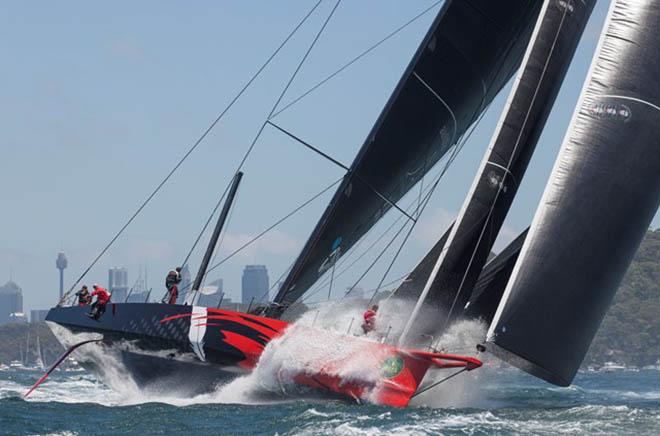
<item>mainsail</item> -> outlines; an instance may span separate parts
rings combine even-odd
[[[404,290],[397,296],[419,299],[400,341],[404,340],[423,303],[439,308],[442,314],[438,326],[445,326],[455,317],[460,315],[485,264],[515,196],[562,83],[596,0],[568,1],[545,0],[519,74],[490,145],[485,155],[470,191],[436,263],[429,282],[422,288]]]
[[[336,192],[275,298],[278,308],[269,309],[269,316],[276,316],[304,293],[345,253],[452,148],[488,105],[518,67],[540,6],[536,0],[510,0],[505,7],[491,0],[448,0],[444,4]]]
[[[565,386],[571,383],[638,247],[660,204],[660,57],[660,3],[656,0],[614,0],[578,106],[528,235],[488,334],[487,349],[508,362],[536,376],[558,385]]]

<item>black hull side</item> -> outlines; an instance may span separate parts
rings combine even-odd
[[[223,311],[196,306],[134,303],[109,304],[105,313],[98,321],[88,317],[89,307],[59,307],[51,309],[46,319],[50,323],[58,325],[52,329],[62,344],[67,347],[80,340],[70,334],[97,334],[102,336],[101,353],[85,353],[84,349],[75,354],[83,367],[104,378],[105,353],[111,353],[120,363],[139,387],[159,391],[172,387],[178,393],[193,394],[210,391],[220,382],[229,380],[248,371],[255,365],[262,350],[268,342],[284,330],[286,323],[236,312]],[[100,346],[92,343],[83,347]]]

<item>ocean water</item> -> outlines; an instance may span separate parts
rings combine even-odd
[[[407,409],[354,404],[334,399],[288,397],[246,398],[231,390],[249,390],[248,380],[219,388],[214,394],[191,398],[142,393],[131,388],[111,390],[86,372],[56,372],[26,401],[21,396],[41,374],[35,371],[13,370],[0,371],[0,435],[164,434],[277,434],[284,435],[329,434],[369,435],[390,434],[535,434],[547,435],[568,434],[660,434],[660,371],[652,370],[580,373],[570,388],[558,388],[534,379],[516,370],[487,366],[479,374],[421,396]],[[121,376],[113,385],[121,384]]]

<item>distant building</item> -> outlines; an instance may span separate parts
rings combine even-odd
[[[116,303],[123,303],[127,296],[129,287],[128,286],[128,276],[127,269],[122,267],[121,268],[115,267],[109,269],[108,288],[112,295],[112,301]]]
[[[31,310],[30,315],[30,322],[32,323],[36,323],[40,322],[45,321],[47,315],[49,311],[48,309],[43,309],[45,310]]]
[[[243,271],[242,280],[242,303],[245,304],[265,302],[269,300],[269,279],[266,266],[262,265],[246,265]]]
[[[11,315],[17,313],[23,313],[23,297],[21,288],[14,282],[11,280],[1,287],[0,288],[0,325],[16,320],[11,318]]]

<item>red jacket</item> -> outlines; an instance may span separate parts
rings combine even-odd
[[[367,309],[369,310],[365,311],[363,316],[366,324],[371,324],[375,322],[375,320],[376,312],[373,310],[371,309]]]
[[[101,305],[107,304],[110,299],[110,297],[109,293],[105,289],[101,287],[97,287],[91,294],[92,297],[97,296],[97,300],[99,304],[103,304]]]

